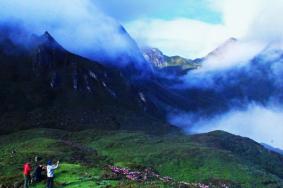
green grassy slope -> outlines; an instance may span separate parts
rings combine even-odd
[[[209,184],[217,185],[220,183],[224,183],[233,187],[283,187],[282,172],[283,161],[280,156],[263,149],[253,141],[238,137],[222,132],[214,132],[206,134],[193,136],[177,135],[165,135],[161,136],[145,134],[141,132],[111,131],[102,131],[92,130],[77,132],[69,132],[57,130],[45,129],[35,129],[20,132],[0,137],[0,185],[12,185],[16,182],[20,182],[22,178],[21,172],[23,163],[30,158],[37,156],[43,157],[43,161],[49,159],[60,160],[62,164],[56,174],[56,187],[98,187],[173,187],[158,181],[139,183],[123,179],[118,179],[110,180],[104,177],[109,171],[106,166],[109,164],[134,169],[141,169],[145,167],[151,167],[163,176],[170,176],[177,181],[196,182],[202,182]],[[271,163],[279,167],[278,168],[268,169],[265,163]],[[45,187],[42,183],[33,187]],[[242,145],[237,145],[241,139]],[[230,143],[229,147],[223,143]],[[245,145],[244,150],[241,151],[243,145]],[[260,151],[260,153],[252,152],[250,151]],[[15,153],[11,154],[14,149]],[[249,145],[250,149],[246,149]]]

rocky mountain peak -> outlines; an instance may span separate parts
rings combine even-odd
[[[144,57],[148,62],[152,63],[154,67],[161,68],[166,66],[167,64],[165,60],[165,56],[164,55],[159,49],[155,48],[152,48],[146,47],[142,49],[142,52]]]
[[[43,35],[42,34],[41,38],[51,42],[56,42],[54,38],[52,36],[48,31],[45,31]]]
[[[59,49],[63,50],[63,48],[54,38],[48,31],[45,31],[44,34],[38,37],[36,37],[35,42],[37,46],[44,46],[54,49]]]

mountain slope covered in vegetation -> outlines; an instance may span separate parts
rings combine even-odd
[[[37,156],[41,157],[43,165],[49,159],[60,160],[62,164],[56,173],[56,177],[55,182],[57,187],[179,187],[183,182],[190,183],[192,187],[199,187],[195,183],[199,183],[213,187],[220,187],[225,185],[229,187],[279,187],[283,186],[283,173],[282,169],[283,161],[283,156],[267,150],[262,146],[251,140],[219,131],[198,135],[188,136],[180,134],[169,134],[159,135],[147,134],[142,132],[116,131],[106,131],[90,130],[78,132],[70,132],[52,129],[33,129],[0,137],[0,144],[2,151],[0,155],[0,181],[2,185],[13,185],[16,183],[20,184],[22,177],[21,172],[23,163],[30,158]],[[149,179],[141,181],[130,180],[125,176],[114,175],[110,170],[108,165],[126,168],[137,171],[142,171],[147,168],[151,169],[162,177],[169,176],[173,180],[166,182],[161,181],[158,179]],[[42,187],[42,184],[37,184],[36,187]]]

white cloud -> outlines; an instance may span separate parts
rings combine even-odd
[[[238,135],[251,138],[260,143],[265,143],[270,145],[276,147],[283,149],[283,112],[281,109],[271,108],[267,108],[260,106],[254,105],[250,105],[247,110],[241,111],[233,110],[225,114],[217,116],[212,119],[203,119],[199,117],[196,119],[194,114],[182,114],[178,116],[171,116],[171,122],[178,125],[182,127],[186,130],[191,133],[203,133],[216,130],[222,130]]]
[[[220,50],[216,53],[212,55],[209,55],[203,63],[203,64],[202,68],[195,71],[195,73],[202,72],[212,71],[219,70],[217,71],[237,66],[237,67],[245,65],[263,50],[266,46],[262,43],[254,41],[238,41],[225,46]]]
[[[201,57],[205,55],[211,51],[214,47],[220,44],[225,40],[230,37],[227,31],[225,26],[221,25],[216,25],[194,20],[186,19],[177,19],[168,21],[155,19],[148,20],[139,20],[131,22],[125,25],[127,29],[128,29],[129,33],[133,35],[140,45],[146,45],[159,48],[166,54],[171,55],[180,55],[186,57]]]
[[[251,28],[253,23],[257,21],[259,14],[262,12],[264,0],[247,0],[249,1],[243,0],[221,0],[213,1],[215,0],[210,0],[211,6],[217,10],[222,14],[224,24],[234,37],[243,37],[247,35],[252,28]],[[264,11],[263,14],[265,14]]]
[[[283,9],[283,0],[248,0],[250,1],[243,0],[220,0],[216,1],[210,0],[215,9],[222,13],[224,22],[224,24],[231,32],[248,39],[252,39],[260,41],[268,42],[276,40],[282,40],[283,24],[281,17]]]

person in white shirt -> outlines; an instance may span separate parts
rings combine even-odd
[[[53,165],[51,160],[50,159],[47,163],[47,168],[46,166],[47,174],[47,188],[53,188],[54,180],[54,173],[55,169],[57,169],[59,165],[59,161],[56,161],[58,162],[54,165]]]

